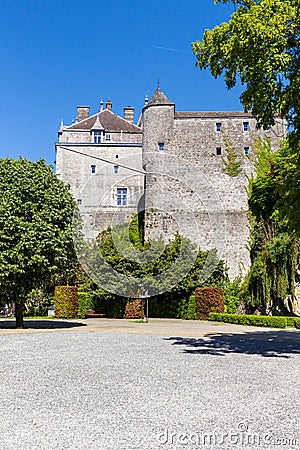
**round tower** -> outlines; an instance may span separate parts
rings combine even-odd
[[[166,97],[158,85],[158,87],[148,103],[146,103],[143,109],[143,153],[146,157],[146,153],[167,152],[171,153],[172,147],[172,140],[175,109],[175,104]]]
[[[145,172],[145,238],[151,237],[155,238],[159,237],[151,234],[155,231],[165,233],[164,227],[164,223],[170,219],[165,214],[169,209],[170,201],[168,193],[169,187],[165,175],[169,173],[171,167],[166,167],[166,154],[171,154],[173,145],[173,134],[175,110],[175,104],[169,100],[158,86],[150,101],[146,103],[143,109],[142,121],[143,125],[143,150],[142,159]]]

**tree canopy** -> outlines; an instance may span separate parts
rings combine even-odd
[[[23,324],[20,306],[32,289],[46,285],[69,275],[74,257],[72,234],[72,221],[75,204],[67,186],[55,176],[51,168],[43,160],[32,162],[22,158],[14,160],[8,158],[0,160],[0,294],[8,302],[16,302],[16,310],[17,326],[22,326]]]
[[[197,60],[196,65],[201,69],[208,68],[214,77],[224,76],[226,85],[229,90],[236,85],[238,77],[245,88],[240,98],[245,111],[250,111],[258,121],[258,125],[266,127],[275,124],[276,114],[287,119],[291,132],[291,137],[298,139],[300,128],[300,102],[299,98],[300,80],[299,74],[300,64],[300,43],[299,0],[215,0],[215,3],[232,3],[236,6],[236,10],[232,15],[229,23],[225,22],[211,30],[205,30],[203,41],[197,41],[192,44],[193,50]]]
[[[98,245],[89,244],[78,251],[79,259],[88,275],[100,288],[120,296],[137,298],[141,295],[156,296],[162,293],[191,294],[195,288],[205,282],[205,286],[214,283],[222,283],[227,277],[224,261],[219,261],[215,251],[204,252],[199,249],[187,239],[177,234],[166,244],[161,241],[148,241],[142,244],[139,234],[137,216],[129,223],[125,223],[114,228],[101,232],[98,238]]]

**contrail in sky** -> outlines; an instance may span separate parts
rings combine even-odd
[[[179,52],[184,53],[191,54],[191,52],[189,52],[181,50],[170,48],[159,46],[154,45],[153,47],[159,49],[161,49],[169,51]]]

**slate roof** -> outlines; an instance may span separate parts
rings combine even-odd
[[[107,109],[106,109],[98,113],[72,125],[63,127],[66,130],[93,130],[96,123],[97,129],[100,123],[105,131],[111,132],[115,132],[138,133],[142,133],[142,129],[136,125],[129,122]]]
[[[150,100],[147,105],[145,105],[143,109],[145,109],[150,106],[161,105],[175,105],[172,101],[167,98],[167,97],[160,88],[161,87],[158,87]]]
[[[209,112],[175,112],[175,118],[221,118],[239,118],[237,117],[246,118],[253,118],[252,114],[250,113],[246,113],[242,111],[238,112],[239,111],[229,111],[211,112],[207,111]]]

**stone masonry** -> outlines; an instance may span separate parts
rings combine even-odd
[[[276,125],[268,130],[257,130],[255,120],[251,114],[240,112],[175,112],[175,106],[158,87],[150,101],[146,101],[138,124],[134,125],[134,108],[124,107],[124,119],[113,113],[111,101],[107,102],[105,110],[101,102],[99,112],[89,117],[89,107],[78,107],[78,118],[76,123],[69,126],[61,125],[56,150],[57,173],[63,181],[69,184],[83,216],[86,239],[94,239],[99,232],[115,224],[129,220],[133,213],[145,208],[145,237],[170,239],[177,231],[199,245],[202,250],[217,248],[219,257],[227,261],[231,278],[246,271],[250,264],[249,253],[246,247],[249,236],[246,189],[247,177],[253,173],[253,144],[258,137],[269,137],[274,151],[285,133],[285,124],[278,118]],[[226,158],[226,140],[234,148],[242,170],[238,176],[232,177],[223,172]]]

